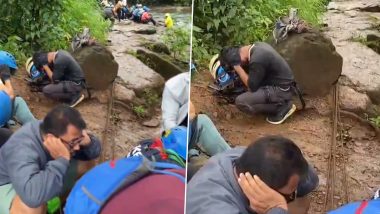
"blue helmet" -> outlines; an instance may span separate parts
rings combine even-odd
[[[174,151],[182,158],[186,160],[187,154],[187,128],[185,127],[179,126],[166,131],[165,132],[161,139],[163,143],[165,150],[170,149]]]
[[[0,64],[4,64],[8,66],[8,67],[16,70],[17,69],[18,69],[15,57],[11,54],[5,51],[0,51]]]
[[[0,91],[0,110],[1,108],[0,115],[0,127],[2,127],[11,119],[12,109],[12,102],[10,96],[4,91]]]

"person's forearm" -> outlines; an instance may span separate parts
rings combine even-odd
[[[239,76],[244,85],[248,88],[249,88],[248,83],[248,76],[246,72],[240,67],[242,66],[234,66],[234,68],[236,72]]]
[[[53,81],[53,73],[50,68],[46,65],[44,66],[43,67],[50,80]]]
[[[14,99],[15,95],[14,96],[14,91],[10,80],[6,80],[4,84],[4,91],[9,95],[11,99]]]

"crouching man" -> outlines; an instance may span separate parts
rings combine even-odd
[[[99,156],[101,151],[101,145],[98,139],[86,131],[86,124],[78,111],[70,107],[63,105],[59,105],[47,114],[43,121],[37,121],[31,122],[25,125],[13,134],[9,140],[0,148],[0,213],[4,214],[13,213],[23,213],[27,214],[31,213],[46,214],[46,204],[50,199],[63,194],[70,189],[70,185],[73,185],[78,174],[79,169],[86,171],[85,166],[89,165],[88,163]]]

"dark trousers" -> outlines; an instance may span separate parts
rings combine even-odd
[[[44,87],[42,91],[46,97],[56,100],[66,102],[70,102],[80,94],[83,88],[82,84],[80,82],[79,84],[71,81],[63,81],[54,84],[50,84]]]
[[[4,128],[0,128],[0,147],[9,139],[12,134],[12,131],[10,129]]]
[[[292,100],[292,91],[291,87],[286,88],[282,88],[275,86],[264,86],[253,92],[246,92],[238,96],[235,101],[236,106],[242,111],[248,114],[261,114],[272,115],[278,113],[282,109],[287,107],[291,104]]]

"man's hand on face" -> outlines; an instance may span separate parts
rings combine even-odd
[[[272,189],[268,186],[257,176],[252,177],[250,173],[247,172],[246,174],[241,173],[239,177],[238,182],[241,188],[246,196],[249,200],[251,209],[260,214],[264,214],[268,212],[271,208],[281,208],[287,210],[287,204],[285,198],[279,193]]]
[[[71,156],[70,157],[70,152],[69,150],[60,139],[48,133],[43,143],[46,148],[53,159],[57,159],[60,157],[62,157],[66,159],[66,160],[70,160]]]
[[[80,145],[83,146],[89,146],[87,145],[91,144],[91,139],[88,134],[86,130],[83,130],[83,139]]]

